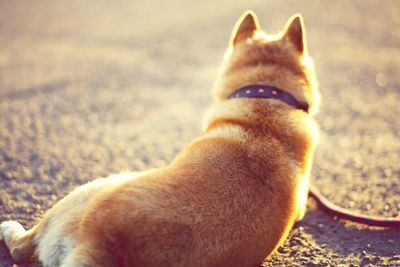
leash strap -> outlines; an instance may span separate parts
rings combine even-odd
[[[315,199],[320,207],[327,213],[332,216],[351,221],[371,226],[384,227],[400,227],[400,218],[393,217],[389,217],[371,216],[356,212],[351,211],[347,209],[341,207],[333,203],[321,194],[314,186],[310,186],[309,196]]]

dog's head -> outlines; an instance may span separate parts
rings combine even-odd
[[[219,101],[225,100],[232,92],[241,87],[249,85],[260,84],[264,84],[277,87],[293,95],[299,102],[308,103],[310,107],[310,113],[315,112],[319,99],[319,95],[314,72],[313,62],[307,53],[303,20],[299,14],[292,17],[288,22],[283,33],[276,35],[268,35],[261,31],[257,17],[252,11],[246,11],[240,18],[236,24],[232,34],[228,50],[225,55],[221,70],[216,85],[215,95]]]

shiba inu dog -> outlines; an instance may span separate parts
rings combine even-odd
[[[282,34],[270,36],[261,31],[255,13],[246,11],[235,26],[216,84],[215,92],[216,102],[210,109],[205,119],[203,133],[189,145],[167,166],[141,173],[124,173],[93,181],[76,189],[49,210],[37,225],[27,231],[16,221],[3,222],[0,227],[0,234],[10,250],[12,257],[18,261],[30,258],[37,258],[46,266],[80,267],[101,266],[256,266],[275,250],[287,236],[295,221],[301,219],[305,214],[310,171],[314,149],[318,138],[317,126],[312,116],[316,109],[319,96],[312,61],[307,54],[301,15],[291,18]]]

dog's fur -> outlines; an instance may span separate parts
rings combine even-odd
[[[46,213],[43,219],[32,229],[25,231],[19,223],[11,221],[1,224],[0,233],[15,260],[37,257],[46,266],[80,267],[91,266],[256,266],[272,253],[287,236],[295,221],[302,218],[305,213],[312,156],[318,135],[316,124],[310,115],[280,101],[269,99],[227,99],[228,95],[241,86],[262,83],[282,88],[293,95],[299,101],[309,103],[313,113],[317,104],[318,94],[312,63],[306,52],[303,23],[299,15],[292,17],[283,34],[271,37],[261,31],[254,13],[248,10],[239,20],[234,30],[216,85],[216,102],[206,117],[203,134],[187,147],[166,167],[141,173],[127,173],[96,180],[76,189]]]

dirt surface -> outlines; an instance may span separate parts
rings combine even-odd
[[[233,24],[244,9],[255,9],[265,31],[273,33],[279,30],[293,13],[301,12],[305,19],[310,54],[314,57],[323,98],[318,119],[323,131],[313,170],[313,182],[333,201],[345,207],[375,215],[400,216],[400,104],[400,5],[398,1],[248,1],[244,2],[222,1],[141,1],[55,1],[38,1],[0,1],[0,221],[14,219],[29,227],[49,208],[73,188],[97,177],[129,169],[141,170],[164,165],[186,144],[200,133],[202,114],[211,102],[210,91]],[[332,219],[316,208],[310,200],[310,208],[304,220],[295,227],[286,243],[263,265],[271,266],[400,266],[400,231],[392,229],[375,229]],[[0,241],[0,266],[12,266],[12,261],[4,244]],[[19,266],[41,266],[33,263]]]

